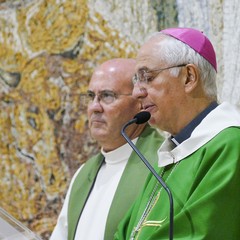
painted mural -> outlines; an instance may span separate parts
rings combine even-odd
[[[118,57],[135,57],[137,50],[148,34],[166,27],[172,27],[180,25],[196,27],[199,23],[217,46],[217,53],[220,57],[225,55],[221,47],[223,36],[220,31],[223,26],[222,13],[222,1],[213,0],[209,2],[199,0],[189,7],[184,1],[144,0],[114,0],[110,1],[104,0],[0,0],[0,170],[1,174],[0,187],[0,206],[44,239],[48,239],[54,227],[72,176],[79,166],[100,149],[89,135],[87,124],[86,109],[82,106],[80,94],[85,91],[94,68],[99,64],[108,59]],[[219,66],[219,74],[223,77],[224,70],[220,59]],[[219,85],[224,87],[227,82],[220,80]],[[201,14],[206,17],[196,16],[193,11]]]

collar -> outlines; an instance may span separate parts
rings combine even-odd
[[[201,122],[210,112],[218,106],[218,103],[214,101],[204,110],[199,114],[185,127],[176,135],[171,137],[171,141],[177,146],[178,145],[184,141],[191,136],[191,135],[193,131]]]
[[[182,160],[197,150],[209,141],[215,137],[218,133],[227,128],[235,126],[240,127],[240,113],[238,109],[234,106],[229,103],[225,102],[219,105],[208,114],[206,116],[193,130],[191,136],[174,148],[170,147],[173,143],[170,137],[165,140],[161,146],[158,151],[158,166],[161,167],[169,165],[177,162]]]
[[[105,159],[105,162],[108,164],[118,164],[120,162],[128,160],[129,156],[131,155],[132,149],[128,143],[125,144],[119,147],[118,148],[108,152],[105,152],[101,147],[101,152]],[[138,138],[136,138],[132,140],[132,141],[135,145],[138,139]]]

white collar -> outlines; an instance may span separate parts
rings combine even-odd
[[[128,143],[125,144],[119,147],[118,148],[108,152],[106,152],[102,149],[101,148],[101,152],[105,158],[105,162],[108,164],[116,164],[120,162],[128,160],[129,156],[131,155],[132,149]],[[136,138],[132,140],[132,141],[135,145],[138,139],[138,138]]]
[[[224,129],[233,126],[240,126],[240,113],[237,108],[230,104],[226,102],[224,102],[210,112],[194,130],[191,136],[172,150],[172,143],[170,137],[165,140],[161,146],[158,151],[158,166],[161,167],[177,162],[185,158],[197,150],[213,138],[220,132]]]

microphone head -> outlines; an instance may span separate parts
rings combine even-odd
[[[138,124],[142,124],[146,122],[150,119],[151,115],[150,113],[146,111],[144,111],[137,113],[134,117],[135,120],[136,118],[136,122],[134,123]]]

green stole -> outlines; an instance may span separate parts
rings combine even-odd
[[[142,190],[149,171],[139,158],[135,152],[132,152],[119,183],[112,202],[108,215],[105,232],[104,240],[112,240],[118,224],[137,197],[141,190]],[[74,182],[71,191],[68,208],[68,240],[74,240],[75,235],[79,219],[86,202],[93,187],[99,170],[104,160],[103,154],[98,154],[86,162],[83,168],[79,173]],[[147,125],[143,132],[139,138],[136,145],[152,165],[157,165],[157,150],[162,142],[164,140],[157,131]]]

